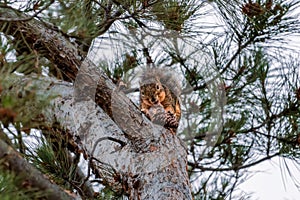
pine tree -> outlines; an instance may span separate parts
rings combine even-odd
[[[248,193],[240,194],[237,190],[239,184],[246,180],[250,168],[276,157],[291,160],[298,164],[300,137],[300,77],[298,52],[299,48],[293,41],[299,32],[300,24],[296,14],[299,5],[298,1],[249,0],[237,1],[217,0],[213,1],[189,0],[130,1],[114,0],[55,1],[51,0],[21,1],[7,0],[0,3],[0,126],[0,199],[128,199],[241,199],[252,198]],[[182,84],[181,106],[182,110],[181,124],[175,137],[169,130],[150,122],[138,109],[138,82],[141,71],[149,67],[157,67],[176,73]]]

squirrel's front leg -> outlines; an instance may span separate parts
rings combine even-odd
[[[141,109],[141,112],[144,113],[149,120],[152,121],[151,118],[151,116],[148,109]]]
[[[154,123],[165,127],[166,128],[171,129],[176,135],[176,130],[179,124],[177,119],[175,115],[170,111],[166,111],[162,105],[161,104],[157,104],[152,106],[148,109],[141,109],[142,112]]]
[[[149,118],[153,123],[164,126],[165,124],[165,111],[162,105],[161,104],[157,104],[150,107],[150,109],[148,111],[150,118]]]
[[[154,106],[149,109],[149,112],[150,118],[153,123],[161,125],[165,127],[165,128],[169,128],[177,130],[179,123],[175,115],[170,111],[166,111],[163,107],[163,106],[159,104],[159,105]]]
[[[140,108],[141,112],[145,114],[147,118],[149,118],[151,121],[150,117],[149,110],[150,107],[146,104],[143,102],[141,102]]]

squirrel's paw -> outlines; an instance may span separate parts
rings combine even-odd
[[[151,117],[149,111],[146,109],[141,109],[141,112],[145,114],[147,118],[151,120]]]
[[[159,104],[157,105],[156,105],[150,108],[149,111],[150,118],[153,123],[164,126],[165,124],[165,111],[163,107],[161,107],[163,106]]]
[[[142,112],[146,114],[146,115],[153,123],[157,124],[174,131],[175,132],[178,127],[179,123],[177,120],[175,115],[169,111],[167,113],[164,109],[162,105],[158,104],[148,109],[150,110],[142,110]]]

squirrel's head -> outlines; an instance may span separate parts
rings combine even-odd
[[[160,103],[165,100],[165,91],[162,85],[158,80],[157,82],[153,83],[146,84],[142,84],[140,87],[140,97],[143,102],[150,106]]]

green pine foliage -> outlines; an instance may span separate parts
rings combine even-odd
[[[50,143],[42,140],[42,145],[36,148],[33,153],[29,158],[33,165],[37,167],[41,172],[47,175],[51,180],[67,189],[72,189],[72,180],[74,180],[76,165],[71,162],[69,158],[65,148],[62,147],[62,143],[58,143],[54,149]]]
[[[0,3],[0,9],[18,9],[20,13],[32,15],[40,11],[34,18],[43,22],[49,29],[70,40],[79,51],[82,61],[88,53],[89,48],[95,50],[97,55],[89,59],[101,60],[97,63],[114,83],[125,82],[128,90],[132,89],[133,96],[137,96],[138,87],[135,82],[141,66],[154,65],[174,70],[183,81],[182,112],[181,126],[178,130],[178,136],[182,138],[187,145],[189,156],[188,169],[195,199],[251,199],[251,194],[241,194],[236,189],[248,176],[248,169],[274,157],[293,160],[297,165],[300,154],[300,94],[299,47],[288,40],[299,36],[300,24],[297,14],[300,5],[298,1],[266,0],[213,0],[209,1],[185,0],[115,0],[53,1],[49,0],[37,1],[29,1],[21,4],[8,0]],[[39,48],[38,42],[34,44],[27,43],[22,35],[18,37],[7,33],[11,22],[1,22],[0,37],[0,138],[10,144],[51,180],[65,189],[78,192],[75,171],[79,168],[77,155],[68,148],[68,141],[64,137],[56,137],[65,130],[44,123],[39,113],[56,95],[44,96],[35,92],[35,88],[30,85],[24,85],[21,93],[13,89],[19,76],[49,76],[62,79],[64,72],[53,62],[46,58],[47,51]],[[33,189],[25,187],[21,190],[15,186],[16,176],[0,172],[0,191],[1,199],[37,199],[40,194]],[[101,186],[96,188],[96,199],[127,199],[121,195],[102,185],[101,179],[91,176],[89,180],[99,181]],[[32,130],[37,131],[41,134],[37,139],[39,145],[32,147],[22,139],[32,136]],[[207,69],[212,69],[216,74],[202,73]],[[217,98],[221,95],[226,99],[225,103]],[[111,58],[103,56],[109,51]],[[208,55],[208,60],[203,59],[204,55]]]
[[[1,200],[24,200],[39,199],[44,197],[46,195],[33,188],[27,187],[25,182],[21,184],[23,185],[21,190],[20,187],[16,187],[16,185],[20,184],[20,180],[19,180],[17,175],[13,174],[9,174],[1,169],[0,170],[0,194]]]

